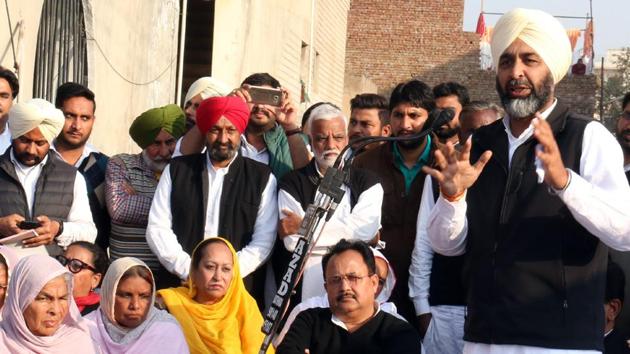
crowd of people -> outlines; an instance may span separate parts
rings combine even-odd
[[[0,71],[0,353],[258,353],[266,335],[262,332],[264,310],[272,303],[302,236],[300,229],[309,205],[317,200],[322,179],[347,145],[356,157],[341,188],[345,191],[330,219],[319,225],[302,274],[268,353],[425,353],[429,354],[490,353],[508,354],[629,352],[628,335],[615,323],[624,304],[625,272],[609,258],[608,249],[630,251],[630,93],[626,94],[614,136],[594,119],[571,112],[554,90],[569,70],[572,53],[566,33],[557,19],[539,10],[515,9],[502,16],[494,30],[491,44],[500,106],[492,103],[493,94],[472,99],[464,85],[447,81],[432,88],[417,78],[397,84],[389,98],[367,92],[352,98],[349,118],[333,103],[317,102],[300,116],[290,92],[268,73],[252,73],[234,90],[212,77],[201,77],[189,87],[183,107],[173,104],[149,109],[133,120],[128,133],[142,152],[108,157],[87,142],[96,120],[96,97],[89,88],[69,81],[58,88],[54,104],[38,98],[13,103],[19,92],[18,80],[9,69]],[[412,138],[428,130],[440,110],[452,110],[454,118],[423,137]],[[275,89],[281,97],[277,103],[259,102],[252,91],[259,87]],[[408,137],[359,147],[357,139],[370,136]]]

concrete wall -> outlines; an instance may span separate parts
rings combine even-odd
[[[291,91],[296,101],[300,99],[302,78],[310,102],[325,100],[341,105],[343,98],[347,16],[351,0],[215,0],[215,16],[212,75],[235,87],[248,75],[255,72],[269,72]],[[97,104],[96,121],[90,142],[103,152],[110,154],[140,151],[128,134],[128,127],[134,118],[147,109],[175,102],[177,73],[179,30],[179,0],[107,0],[82,0],[85,14],[88,64],[88,86],[95,92]],[[18,30],[14,36],[20,70],[21,100],[31,98],[37,36],[43,0],[9,1],[9,9],[14,27]],[[0,63],[6,67],[13,67],[9,31],[0,31]],[[0,27],[8,28],[5,14],[0,15]],[[301,49],[304,42],[307,50]]]
[[[179,16],[179,0],[144,1],[110,0],[106,1],[82,0],[85,14],[88,63],[88,86],[95,92],[97,104],[96,120],[90,142],[102,151],[108,154],[140,150],[128,136],[128,127],[134,118],[147,109],[173,102],[175,97]],[[20,92],[19,101],[32,98],[35,54],[39,24],[43,0],[9,1],[9,9],[13,26],[18,28],[14,38],[19,66]],[[13,68],[9,31],[0,31],[1,66]],[[4,6],[0,18],[0,28],[8,28]]]
[[[89,86],[95,92],[97,101],[97,117],[91,142],[106,153],[114,153],[141,150],[129,137],[128,128],[135,117],[148,109],[174,102],[178,54],[179,0],[141,1],[113,0],[104,1],[94,0],[83,0],[86,13],[86,23],[88,42]]]
[[[35,55],[37,40],[37,36],[43,0],[32,0],[30,1],[9,1],[8,4],[11,21],[14,44],[15,44],[16,58],[20,68],[19,72],[20,92],[18,101],[31,98],[33,86],[33,70],[35,59]],[[14,60],[11,47],[11,36],[9,32],[9,26],[4,6],[0,12],[0,48],[2,56],[0,56],[0,65],[6,68],[14,69]]]
[[[418,0],[413,2],[402,0],[352,0],[348,23],[348,37],[346,53],[346,78],[366,77],[376,84],[380,93],[387,95],[397,83],[413,78],[417,78],[432,86],[445,81],[456,81],[468,87],[472,99],[498,101],[495,86],[495,73],[480,69],[479,50],[479,36],[475,33],[463,32],[462,28],[464,0]],[[595,103],[594,98],[596,87],[595,77],[591,75],[580,77],[566,77],[559,85],[557,94],[577,112],[592,115]],[[345,92],[346,96],[352,97],[356,92]]]
[[[234,88],[246,77],[254,72],[268,72],[290,90],[296,101],[300,98],[301,89],[300,78],[304,81],[310,101],[314,102],[325,100],[338,104],[342,103],[346,39],[347,15],[350,4],[349,0],[308,0],[297,1],[275,0],[215,0],[215,22],[213,43],[212,74]],[[303,55],[302,44],[306,44],[306,56]]]

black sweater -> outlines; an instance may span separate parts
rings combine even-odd
[[[384,354],[388,353],[397,354],[411,353],[416,354],[421,352],[421,342],[418,334],[408,323],[382,311],[375,316],[358,329],[351,333],[333,323],[330,308],[313,308],[300,313],[292,324],[283,341],[277,349],[276,354],[304,354],[305,349],[309,349],[310,354],[332,354],[365,353]]]

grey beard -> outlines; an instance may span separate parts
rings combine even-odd
[[[549,99],[553,91],[553,78],[549,74],[545,79],[541,88],[538,92],[533,84],[530,95],[525,98],[512,98],[508,96],[497,80],[497,90],[506,113],[510,118],[518,120],[532,117],[536,112],[541,110]]]
[[[151,160],[144,150],[142,152],[142,157],[145,163],[149,168],[151,171],[155,172],[159,172],[161,173],[167,165],[168,165],[169,161],[155,161]]]
[[[233,159],[236,155],[238,149],[240,149],[240,143],[235,146],[231,144],[228,144],[228,150],[224,153],[219,150],[219,144],[207,144],[206,146],[210,159],[217,162],[222,162]]]

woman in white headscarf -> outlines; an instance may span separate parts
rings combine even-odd
[[[17,254],[8,247],[0,244],[0,309],[3,307],[6,299],[6,295],[8,287],[8,283],[10,279],[10,273],[13,268],[18,260]],[[0,320],[1,318],[1,312],[0,314]]]
[[[69,353],[76,352],[79,347],[82,354],[97,353],[89,334],[86,324],[82,318],[72,296],[72,274],[51,257],[44,255],[32,255],[23,258],[17,262],[11,274],[6,303],[2,310],[3,319],[0,325],[0,352],[21,354],[26,353],[37,353],[41,354],[50,353]]]
[[[101,287],[101,297],[99,309],[86,316],[93,339],[105,354],[162,353],[177,353],[188,354],[189,350],[183,333],[176,319],[165,311],[154,307],[156,291],[152,272],[145,263],[138,259],[131,257],[124,257],[118,259],[111,264],[103,280]]]

